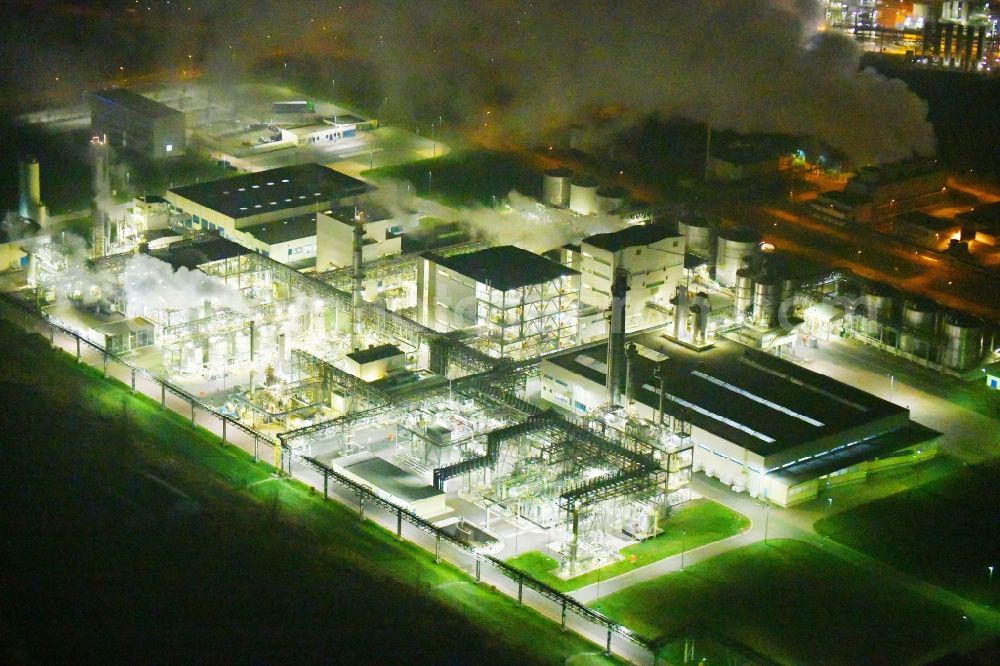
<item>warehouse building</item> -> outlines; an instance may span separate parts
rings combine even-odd
[[[694,467],[732,487],[786,506],[811,499],[828,486],[861,479],[874,470],[929,458],[935,454],[937,433],[911,421],[907,409],[768,354],[727,341],[716,342],[712,348],[699,352],[656,335],[648,334],[630,340],[637,346],[629,368],[629,409],[640,418],[653,422],[674,420],[689,424],[694,448]],[[594,411],[608,402],[606,344],[542,359],[542,398],[580,416]]]
[[[165,197],[174,209],[190,216],[185,225],[190,228],[217,232],[224,237],[240,241],[241,237],[236,232],[261,224],[283,220],[358,201],[370,188],[363,182],[318,164],[311,163],[267,170],[168,190]]]
[[[90,101],[92,133],[96,136],[106,137],[107,144],[154,159],[184,155],[186,150],[185,117],[183,113],[126,89],[109,89],[92,94]]]
[[[580,286],[580,273],[565,266],[514,246],[500,246],[448,257],[430,252],[421,255],[418,273],[418,290],[422,314],[430,325],[443,331],[480,327],[478,341],[483,350],[495,357],[523,359],[575,345],[578,339]]]

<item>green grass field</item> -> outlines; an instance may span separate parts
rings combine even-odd
[[[0,543],[0,655],[8,647],[39,662],[74,661],[84,654],[94,661],[270,661],[299,658],[365,662],[460,663],[561,663],[567,659],[602,662],[598,648],[485,586],[476,586],[467,575],[407,542],[398,542],[389,533],[299,483],[273,477],[267,467],[173,413],[62,354],[52,352],[40,337],[25,334],[0,320],[1,399],[4,403],[5,482],[1,484]],[[164,515],[138,491],[148,473],[190,497],[201,509],[193,515]]]
[[[815,526],[818,532],[882,560],[897,568],[981,603],[997,604],[1000,599],[1000,503],[996,500],[1000,481],[1000,460],[979,465],[960,468],[949,475],[882,499],[841,512],[817,522]],[[995,567],[992,585],[989,570],[990,565]]]
[[[961,612],[899,589],[857,567],[800,541],[772,540],[731,551],[645,583],[638,584],[599,600],[592,606],[648,638],[668,638],[705,631],[719,635],[779,663],[810,664],[898,664],[911,662],[932,650],[951,644],[966,628]]]
[[[540,191],[541,175],[516,157],[503,153],[481,150],[480,151],[454,152],[441,157],[394,166],[382,167],[367,171],[362,174],[373,179],[388,178],[409,181],[419,196],[430,197],[455,206],[476,205],[491,205],[507,196],[511,190],[516,190],[523,194],[535,196]]]
[[[606,580],[679,553],[684,549],[688,550],[735,535],[747,529],[751,523],[748,518],[708,499],[698,499],[690,502],[669,518],[663,525],[664,532],[655,538],[628,546],[621,551],[624,559],[570,579],[559,578],[555,571],[558,561],[537,551],[532,551],[510,559],[507,562],[560,591],[572,591],[602,580]]]

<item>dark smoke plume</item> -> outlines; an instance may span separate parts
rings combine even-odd
[[[419,109],[423,115],[453,114],[471,124],[498,124],[497,130],[531,141],[549,127],[576,122],[608,108],[627,115],[682,116],[741,132],[774,132],[812,136],[850,156],[857,163],[893,161],[934,152],[934,139],[925,104],[901,82],[859,67],[860,49],[843,35],[816,31],[820,21],[820,3],[815,0],[709,0],[532,2],[443,0],[438,2],[382,3],[371,27],[380,36],[366,51],[377,64],[389,109]]]

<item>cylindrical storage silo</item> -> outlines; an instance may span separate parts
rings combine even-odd
[[[579,214],[584,215],[592,215],[598,212],[597,194],[598,186],[597,182],[586,178],[581,178],[573,181],[570,186],[570,200],[569,205],[570,209]]]
[[[767,329],[775,328],[778,324],[778,316],[780,304],[781,288],[781,282],[768,278],[757,281],[753,285],[753,315],[755,324],[759,327]]]
[[[942,345],[940,363],[946,367],[960,372],[970,369],[978,363],[982,356],[982,330],[978,323],[973,320],[950,314],[942,323],[942,332],[944,339]]]
[[[209,339],[208,354],[208,366],[211,372],[221,372],[225,366],[228,354],[228,344],[226,338],[222,336],[214,336]]]
[[[911,300],[904,304],[902,312],[902,324],[899,345],[901,350],[925,359],[931,360],[933,349],[932,341],[938,329],[938,308],[933,302],[921,300],[917,301]]]
[[[628,193],[625,189],[617,186],[610,186],[598,189],[596,193],[597,206],[599,211],[605,213],[611,213],[621,208],[627,199]]]
[[[543,175],[542,202],[548,206],[567,207],[570,203],[570,191],[573,172],[564,168],[547,170]]]
[[[249,332],[244,331],[240,331],[235,334],[234,345],[234,353],[235,359],[239,362],[246,362],[250,360],[250,337]]]
[[[736,273],[746,260],[751,258],[757,253],[760,240],[759,235],[750,230],[742,228],[733,228],[720,231],[718,235],[718,243],[716,255],[716,279],[722,286],[731,287],[735,285]]]
[[[40,193],[40,175],[39,164],[36,158],[30,157],[20,162],[19,183],[19,215],[26,218],[34,219],[41,202]]]
[[[258,327],[255,332],[254,349],[256,355],[273,353],[277,342],[277,331],[274,325],[269,324]]]
[[[741,324],[746,318],[752,306],[752,288],[751,269],[745,265],[737,271],[736,277],[734,310],[735,314],[735,320]]]
[[[915,301],[911,300],[904,303],[902,322],[903,328],[930,335],[934,334],[937,330],[938,307],[932,302],[928,301]]]
[[[798,281],[792,278],[786,277],[780,280],[781,284],[781,300],[782,306],[791,309],[794,305],[794,301],[798,286]]]
[[[694,344],[704,344],[706,340],[708,324],[711,308],[707,294],[701,292],[694,300],[690,307],[690,313],[692,325],[692,340]]]
[[[706,259],[715,259],[716,229],[709,221],[703,218],[691,218],[678,223],[679,232],[685,239],[685,247],[687,252],[697,255]]]
[[[862,300],[869,320],[883,324],[890,323],[893,321],[895,314],[895,302],[896,294],[889,288],[882,285],[872,285],[863,292]]]
[[[180,372],[184,374],[196,374],[201,365],[202,348],[189,341],[184,344],[181,350],[181,359]]]

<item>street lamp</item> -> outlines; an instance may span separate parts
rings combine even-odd
[[[680,570],[683,571],[684,569],[684,559],[686,547],[686,530],[681,530],[681,540],[682,550],[681,555]]]
[[[992,583],[992,579],[994,570],[994,567],[995,566],[991,565],[987,567],[988,569],[988,582],[991,586]]]
[[[765,497],[764,509],[765,507],[765,514],[764,537],[764,543],[767,543],[768,537],[769,515],[769,503]]]

